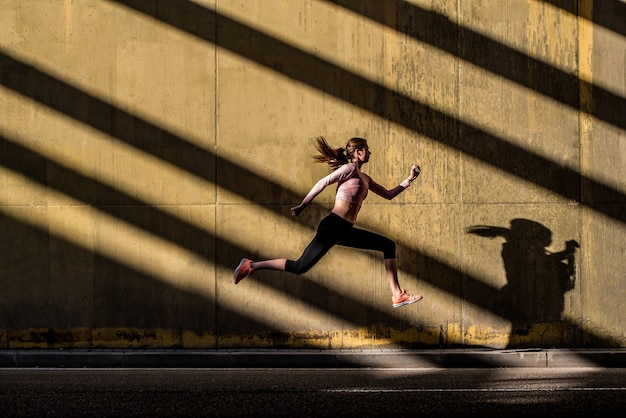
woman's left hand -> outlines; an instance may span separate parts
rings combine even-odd
[[[413,164],[411,168],[410,175],[410,179],[413,180],[418,177],[421,171],[421,169],[417,164]]]

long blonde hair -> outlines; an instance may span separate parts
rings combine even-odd
[[[357,137],[350,138],[344,147],[334,148],[329,145],[324,137],[320,137],[316,138],[316,148],[320,154],[313,157],[318,163],[327,163],[334,171],[341,166],[350,162],[353,156],[355,151],[365,148],[367,144],[366,139]]]

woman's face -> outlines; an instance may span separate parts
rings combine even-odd
[[[356,160],[362,163],[363,164],[368,162],[370,157],[371,153],[367,144],[362,148],[358,150],[356,150],[354,155]]]

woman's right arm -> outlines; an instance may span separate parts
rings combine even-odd
[[[292,216],[298,216],[314,199],[318,195],[329,185],[337,182],[349,176],[354,170],[353,164],[346,164],[331,173],[318,181],[304,198],[300,204],[292,208],[291,207]]]

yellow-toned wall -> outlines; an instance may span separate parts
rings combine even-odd
[[[399,347],[625,347],[626,287],[626,29],[626,3],[546,0],[411,0],[205,0],[191,1],[99,0],[0,0],[0,345],[4,348],[60,347],[163,348],[313,347],[318,348]],[[351,136],[367,137],[373,154],[364,171],[389,188],[407,177],[411,163],[421,164],[423,173],[409,189],[391,202],[370,194],[360,213],[358,226],[388,235],[398,243],[400,284],[425,298],[417,304],[393,310],[381,254],[336,247],[309,273],[299,276],[261,270],[235,287],[231,274],[241,258],[297,258],[334,200],[331,186],[297,219],[289,211],[329,169],[313,162],[313,138],[322,135],[339,147]],[[571,282],[556,255],[576,240]]]

